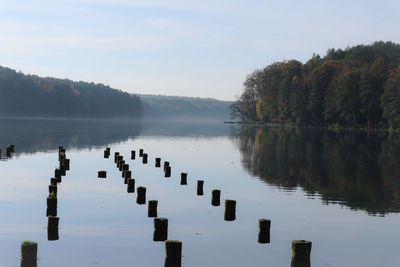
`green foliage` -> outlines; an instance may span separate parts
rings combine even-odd
[[[244,84],[244,91],[234,107],[236,114],[240,113],[243,121],[283,122],[288,121],[301,125],[316,125],[320,126],[337,125],[348,127],[369,127],[367,128],[383,127],[388,124],[393,128],[399,128],[397,93],[399,86],[397,82],[397,68],[399,67],[400,45],[389,42],[376,42],[371,45],[360,45],[353,47],[349,47],[344,50],[340,49],[328,49],[326,56],[322,58],[316,54],[304,64],[294,60],[274,63],[261,70],[257,70],[249,74]]]
[[[108,117],[140,117],[142,114],[142,104],[138,97],[122,91],[113,89],[102,84],[98,84],[82,82],[75,82],[65,79],[46,78],[30,75],[26,75],[8,68],[0,67],[0,116],[9,116],[36,117],[40,116],[47,117],[99,117],[103,118]]]

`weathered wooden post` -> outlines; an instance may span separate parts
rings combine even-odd
[[[62,159],[66,157],[66,156],[65,152],[59,152],[59,158],[58,159],[60,163]]]
[[[57,187],[56,183],[54,186],[54,184],[50,184],[48,187],[49,191],[49,194],[53,194],[52,193],[56,196],[54,197],[57,197]]]
[[[157,211],[158,201],[156,200],[149,200],[148,203],[148,217],[157,217]]]
[[[48,216],[48,227],[47,225],[48,239],[50,241],[57,240],[59,239],[58,230],[59,221],[59,217],[53,216]]]
[[[65,153],[66,151],[64,147],[63,146],[59,146],[59,153]]]
[[[132,178],[131,177],[131,171],[127,170],[126,169],[123,173],[124,180],[124,184],[128,184],[128,179]]]
[[[259,219],[259,228],[258,239],[258,243],[262,243],[262,244],[266,243],[270,243],[270,230],[271,220],[267,219]]]
[[[11,155],[11,151],[10,147],[7,147],[6,150],[6,157],[9,157],[10,159]]]
[[[171,175],[171,167],[170,166],[166,166],[165,169],[165,175],[163,176],[167,177],[170,177]]]
[[[65,170],[69,170],[70,168],[70,159],[66,158],[63,158],[61,161],[60,166],[65,166]]]
[[[157,167],[157,168],[161,166],[161,158],[155,158],[155,167]],[[0,151],[1,153],[1,149]]]
[[[36,242],[28,241],[23,241],[21,245],[21,267],[36,267],[37,265],[37,252],[38,246]]]
[[[50,178],[50,184],[53,185],[57,185],[58,179],[56,178]]]
[[[187,185],[187,173],[181,173],[181,180],[180,184],[183,185]]]
[[[226,199],[225,202],[225,210],[224,217],[225,221],[234,221],[236,218],[236,201],[234,200]]]
[[[118,158],[120,153],[119,152],[115,152],[114,155],[114,162],[117,163],[118,162]]]
[[[132,150],[131,153],[131,158],[133,161],[136,157],[136,151]]]
[[[137,188],[137,204],[145,204],[146,202],[146,188],[141,186],[140,186],[138,187]]]
[[[98,171],[98,178],[106,178],[106,171],[102,170],[103,171]]]
[[[170,166],[170,163],[167,161],[165,161],[164,164],[164,173],[166,171],[166,167]]]
[[[134,193],[135,191],[135,179],[129,178],[127,178],[127,192],[130,193]]]
[[[60,167],[58,168],[60,172],[61,177],[62,176],[65,176],[66,174],[66,166],[61,164],[60,163]]]
[[[123,160],[123,156],[122,155],[118,155],[117,159],[117,163],[116,161],[117,165],[118,169],[120,165]]]
[[[216,189],[212,191],[212,200],[211,202],[212,206],[220,206],[220,199],[221,191]]]
[[[304,240],[293,240],[292,243],[292,254],[291,267],[310,267],[311,265],[310,260],[310,256],[312,244],[312,242]]]
[[[56,216],[57,214],[57,198],[55,193],[49,193],[49,196],[47,198],[47,205],[46,216]]]
[[[107,150],[104,150],[104,158],[109,158],[110,154],[111,153]]]
[[[166,240],[165,242],[166,254],[164,267],[181,267],[182,249],[182,242],[177,240]]]
[[[198,180],[197,183],[197,195],[200,196],[204,194],[203,189],[204,181],[202,180]]]
[[[124,163],[122,166],[122,177],[124,177],[124,172],[129,170],[129,164]]]
[[[142,158],[142,162],[143,164],[147,164],[148,162],[148,154],[146,153],[144,153]]]
[[[122,161],[119,161],[119,170],[122,171],[123,169],[122,170],[124,163],[125,165],[125,161],[124,160],[120,160]]]
[[[143,149],[140,149],[139,152],[139,156],[142,157],[143,155]]]
[[[153,241],[163,241],[167,240],[168,236],[168,219],[164,218],[155,218],[154,221],[154,228]]]
[[[57,179],[57,183],[61,182],[62,181],[61,176],[61,172],[59,168],[56,168],[54,173],[54,177]]]
[[[15,148],[14,144],[11,144],[9,145],[11,153],[14,153],[14,148]]]

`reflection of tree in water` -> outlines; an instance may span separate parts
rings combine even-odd
[[[363,132],[336,132],[314,129],[301,129],[244,127],[238,136],[238,143],[242,156],[242,164],[251,174],[258,177],[262,180],[285,189],[294,189],[299,185],[309,194],[319,193],[324,203],[334,202],[343,204],[353,209],[364,209],[370,214],[382,214],[400,211],[400,138],[397,136],[375,135],[368,137]]]

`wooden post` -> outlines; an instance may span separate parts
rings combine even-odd
[[[129,178],[127,178],[127,192],[130,193],[134,193],[135,191],[135,179]]]
[[[14,153],[14,145],[12,144],[9,145],[11,153]]]
[[[291,267],[310,267],[311,265],[310,260],[310,256],[312,244],[312,242],[304,240],[293,240],[292,243],[292,254]]]
[[[10,159],[11,155],[11,151],[10,147],[7,147],[6,150],[6,157],[9,157]]]
[[[225,210],[224,217],[225,221],[234,221],[236,217],[236,201],[234,200],[226,199],[225,202]]]
[[[53,185],[57,185],[58,179],[56,178],[50,178],[50,184]]]
[[[119,170],[122,171],[123,169],[122,170],[124,163],[125,165],[125,161],[124,160],[120,160],[122,161],[119,161]]]
[[[115,152],[114,155],[114,162],[117,163],[118,161],[119,152]]]
[[[155,218],[154,221],[154,228],[153,241],[163,241],[167,240],[168,236],[168,219],[164,218]]]
[[[65,170],[69,170],[70,168],[70,159],[64,158],[63,160],[62,158],[60,165],[61,165],[65,166]]]
[[[36,267],[37,265],[37,251],[38,247],[37,243],[30,241],[23,241],[21,245],[21,267]]]
[[[157,217],[157,211],[158,201],[156,200],[149,200],[148,203],[148,217]]]
[[[143,155],[143,149],[140,149],[139,152],[139,156],[142,157]]]
[[[107,150],[104,150],[104,158],[109,158],[110,154],[111,153]]]
[[[0,148],[0,160],[2,156],[2,150]]]
[[[161,158],[155,158],[155,167],[157,167],[157,168],[161,166]],[[1,149],[0,151],[1,153]]]
[[[220,206],[220,199],[221,191],[219,190],[213,190],[212,193],[212,200],[211,202],[212,206]]]
[[[106,171],[102,170],[103,171],[98,171],[98,178],[106,178]]]
[[[166,168],[165,171],[165,177],[170,177],[171,175],[171,167],[169,166],[164,167]]]
[[[258,243],[264,244],[265,243],[270,243],[270,230],[271,220],[267,219],[259,219],[259,228],[258,239]]]
[[[132,150],[131,153],[131,158],[133,161],[136,157],[136,151]]]
[[[57,207],[57,198],[52,194],[51,193],[47,199],[47,208],[56,209]]]
[[[164,164],[164,173],[166,171],[166,167],[170,166],[170,163],[167,161],[165,161]]]
[[[142,162],[143,164],[147,164],[148,162],[148,154],[146,153],[143,154]]]
[[[200,196],[204,194],[203,192],[203,188],[204,182],[203,180],[198,180],[197,183],[197,195]]]
[[[181,180],[180,184],[183,185],[187,185],[187,173],[181,173]]]
[[[164,267],[180,267],[181,265],[182,251],[182,242],[177,240],[167,240],[165,241],[166,255]]]
[[[146,202],[146,188],[141,186],[140,186],[138,187],[137,188],[137,204],[145,204]]]
[[[59,238],[58,230],[59,222],[59,217],[53,216],[48,216],[48,227],[47,225],[48,240],[51,241],[58,240]]]
[[[56,168],[54,173],[54,177],[57,179],[57,183],[61,182],[62,181],[61,176],[61,172],[59,168]]]
[[[128,179],[132,178],[131,177],[131,171],[127,170],[126,169],[123,173],[124,180],[124,184],[128,184]]]
[[[129,164],[124,163],[122,166],[122,177],[124,177],[124,172],[129,170]]]
[[[48,187],[49,191],[49,195],[50,194],[56,195],[54,196],[57,197],[57,185],[50,184]]]
[[[57,208],[55,207],[49,208],[49,206],[46,210],[46,214],[47,218],[49,216],[57,216]]]

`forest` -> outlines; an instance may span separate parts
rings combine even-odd
[[[277,122],[298,125],[378,129],[387,128],[394,130],[400,130],[400,45],[392,42],[384,42],[380,41],[369,45],[359,45],[342,49],[328,49],[326,55],[322,57],[316,54],[304,64],[295,60],[290,60],[271,64],[262,69],[256,70],[249,74],[243,84],[244,89],[242,93],[231,106],[231,118],[238,118],[244,122]]]
[[[0,116],[33,117],[73,117],[96,118],[140,118],[142,115],[142,101],[136,96],[119,90],[113,89],[106,85],[100,84],[81,82],[76,82],[66,79],[46,78],[42,78],[35,75],[27,75],[5,67],[0,67]]]

